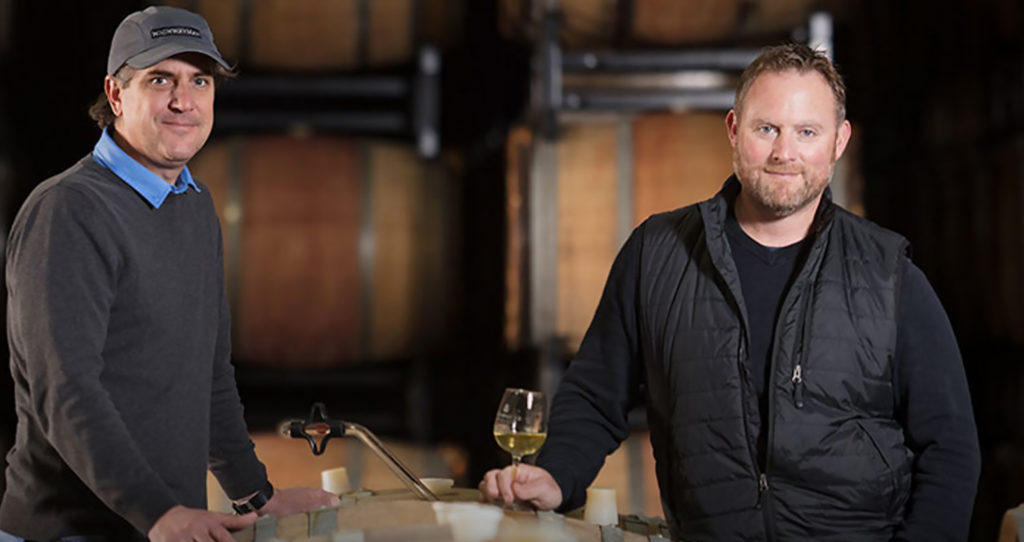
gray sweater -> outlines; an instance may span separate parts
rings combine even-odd
[[[12,227],[7,253],[8,328],[18,424],[15,444],[8,457],[7,491],[0,506],[0,529],[26,538],[43,540],[75,534],[106,534],[118,540],[141,537],[171,506],[205,507],[205,475],[208,465],[232,499],[260,490],[266,482],[266,470],[256,457],[245,426],[230,359],[229,317],[225,299],[220,229],[209,192],[205,187],[169,197],[156,209],[117,176],[88,156],[66,171],[40,184],[25,202]]]

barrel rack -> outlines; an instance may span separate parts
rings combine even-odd
[[[247,72],[218,88],[215,137],[270,133],[355,135],[412,142],[422,160],[436,159],[441,151],[440,120],[442,54],[436,46],[421,44],[413,62],[395,68],[339,74],[314,75]],[[404,435],[418,442],[430,439],[431,404],[422,359],[397,359],[351,364],[331,370],[275,370],[236,364],[236,378],[247,407],[249,424],[260,427],[276,425],[281,409],[301,413],[310,399],[329,400],[336,409],[387,435]],[[239,284],[238,250],[233,250],[227,280],[230,286]],[[238,229],[225,228],[226,244],[238,247]],[[232,313],[238,311],[237,287],[230,287]],[[365,266],[368,252],[361,249],[357,265]],[[276,405],[272,413],[258,407],[265,402]],[[232,179],[230,190],[239,190],[239,179]]]

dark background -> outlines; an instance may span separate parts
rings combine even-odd
[[[835,55],[849,88],[849,116],[861,135],[865,211],[869,218],[910,238],[915,262],[924,270],[943,301],[959,339],[975,405],[984,462],[971,539],[995,540],[1002,511],[1024,501],[1024,325],[1024,20],[1024,2],[1013,0],[909,0],[836,3]],[[534,384],[534,352],[507,352],[503,345],[505,218],[505,136],[510,125],[523,119],[529,73],[529,46],[502,39],[496,29],[497,5],[493,0],[466,1],[463,43],[445,53],[442,98],[442,144],[462,156],[461,262],[456,340],[441,354],[413,363],[413,375],[427,410],[421,429],[396,426],[395,436],[460,443],[469,453],[471,479],[504,461],[488,433],[495,400],[505,386]],[[60,171],[90,151],[99,133],[85,112],[100,90],[110,35],[123,16],[143,4],[124,0],[47,2],[14,0],[0,3],[0,48],[0,165],[0,224],[5,230],[25,195],[40,181]],[[284,397],[286,390],[241,386],[254,425],[276,415],[293,415],[317,393],[306,389],[281,413],[272,397]],[[10,380],[0,378],[0,447],[6,448],[14,436]],[[342,413],[361,408],[388,410],[370,394],[358,404],[342,404]],[[404,405],[395,416],[416,406]]]

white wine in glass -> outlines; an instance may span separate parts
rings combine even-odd
[[[547,405],[543,393],[516,388],[507,388],[504,393],[495,418],[493,431],[495,439],[500,447],[511,454],[513,467],[516,467],[524,456],[537,453],[546,439],[547,429]]]

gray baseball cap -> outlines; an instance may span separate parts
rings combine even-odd
[[[214,43],[212,33],[206,21],[199,15],[183,9],[164,6],[154,6],[131,14],[122,21],[114,33],[107,62],[107,74],[112,75],[126,63],[130,66],[138,69],[147,68],[172,56],[188,52],[201,53],[211,58],[230,71],[231,66],[222,58]]]

